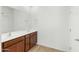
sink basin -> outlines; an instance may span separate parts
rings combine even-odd
[[[6,39],[11,35],[8,33],[4,33],[0,35],[0,39],[2,40]]]
[[[17,37],[19,37],[28,33],[30,32],[24,31],[13,31],[15,32],[10,32],[1,34],[0,37],[1,42],[3,42],[13,39]]]

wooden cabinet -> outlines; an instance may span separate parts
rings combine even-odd
[[[24,52],[24,40],[16,44],[17,48],[17,52]]]
[[[30,33],[30,48],[32,48],[35,44],[36,46],[37,40],[37,32],[32,32],[34,33]]]
[[[34,46],[36,45],[37,41],[37,32],[35,32],[28,34],[14,39],[13,39],[2,43],[2,52],[24,52],[29,50]]]
[[[31,33],[25,36],[26,40],[25,38],[25,51],[27,51],[32,48],[32,47],[36,45],[37,41],[37,32],[32,32],[34,33]]]
[[[13,45],[3,49],[4,52],[24,52],[24,41],[21,41],[15,44],[13,44]]]
[[[30,43],[30,37],[29,39],[30,36],[29,35],[25,35],[25,51],[28,51],[30,48],[29,41]]]
[[[10,47],[4,48],[3,47],[2,52],[16,52],[17,51],[16,47],[17,48],[16,44],[11,46]]]
[[[24,50],[24,41],[25,37],[21,36],[23,37],[19,37],[15,39],[9,40],[11,41],[3,42],[2,45],[2,51],[5,52],[23,52]]]

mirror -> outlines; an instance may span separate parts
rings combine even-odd
[[[36,28],[36,21],[37,21],[34,15],[35,15],[34,12],[35,14],[35,10],[33,13],[32,7],[28,7],[27,5],[26,9],[24,6],[1,6],[0,9],[0,33],[12,32],[19,31],[29,31]]]

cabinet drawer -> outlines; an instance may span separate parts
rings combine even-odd
[[[2,43],[2,48],[5,48],[17,43],[25,39],[25,37],[23,36],[21,37],[20,37],[7,41]]]
[[[10,46],[1,50],[4,52],[24,52],[24,40],[23,40],[19,42]]]

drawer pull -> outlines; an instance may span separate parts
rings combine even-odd
[[[79,39],[74,39],[77,41],[79,41]]]

